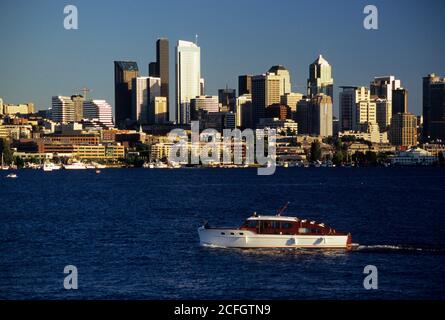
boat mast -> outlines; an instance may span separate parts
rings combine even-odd
[[[277,210],[277,214],[275,215],[280,216],[281,216],[282,213],[287,209],[289,204],[290,204],[289,200],[285,205]]]

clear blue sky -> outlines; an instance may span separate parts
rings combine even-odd
[[[52,95],[71,95],[77,89],[86,86],[92,89],[91,97],[107,99],[114,107],[113,60],[128,59],[137,61],[142,75],[147,74],[147,64],[155,59],[155,42],[158,37],[167,37],[170,41],[171,82],[174,83],[174,45],[177,40],[194,40],[195,34],[199,34],[199,43],[201,47],[202,71],[206,81],[206,94],[215,94],[227,84],[237,89],[237,76],[246,73],[257,74],[265,72],[274,64],[283,64],[291,71],[293,89],[303,93],[308,73],[308,66],[321,53],[332,65],[336,89],[334,99],[338,100],[338,85],[368,85],[373,76],[395,74],[409,91],[409,110],[417,114],[421,113],[421,78],[433,71],[445,77],[445,0],[387,0],[383,1],[367,0],[316,1],[280,0],[226,0],[222,1],[188,0],[140,1],[136,0],[86,1],[24,0],[2,1],[0,7],[0,95],[6,103],[34,101],[38,109],[48,108]],[[368,4],[375,4],[379,10],[379,31],[368,31],[363,28],[363,7]],[[68,4],[77,5],[79,12],[79,30],[68,31],[63,28],[63,7]]]

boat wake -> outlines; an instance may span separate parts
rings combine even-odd
[[[412,252],[410,253],[419,252],[432,253],[445,254],[445,248],[441,247],[434,246],[416,245],[388,245],[380,244],[378,245],[358,245],[353,247],[353,251],[368,252]]]

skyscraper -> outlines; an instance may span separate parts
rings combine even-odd
[[[374,100],[376,104],[376,115],[377,123],[379,127],[380,131],[386,131],[386,130],[389,126],[391,122],[392,114],[392,102],[385,99],[382,99],[378,98]]]
[[[148,73],[150,77],[159,77],[158,71],[157,62],[150,62],[149,65],[148,69],[149,71]]]
[[[397,113],[392,116],[390,129],[389,132],[389,139],[391,144],[396,146],[409,147],[417,145],[417,117],[410,113]]]
[[[280,99],[280,103],[286,105],[290,107],[292,114],[292,119],[295,120],[295,118],[297,110],[297,105],[300,100],[303,99],[303,94],[299,93],[291,93],[293,92],[282,95],[281,95]]]
[[[154,107],[155,97],[161,96],[161,79],[157,77],[137,77],[132,79],[132,111],[131,120],[140,124],[144,124],[148,123],[149,119],[150,110]]]
[[[253,125],[256,126],[259,122],[260,119],[265,117],[265,111],[268,106],[276,103],[280,103],[280,88],[281,78],[273,74],[263,74],[263,75],[252,76],[252,115]]]
[[[392,91],[401,88],[401,81],[397,79],[392,75],[389,76],[375,77],[373,81],[371,82],[370,87],[371,95],[392,102]]]
[[[85,98],[81,95],[74,95],[70,98],[73,100],[74,106],[74,121],[79,122],[83,119],[84,115],[83,114],[84,104]]]
[[[71,122],[75,122],[75,114],[74,103],[71,97],[65,96],[52,96],[52,120],[56,122],[62,122],[60,123]]]
[[[272,73],[280,77],[280,96],[291,92],[291,83],[290,74],[289,72],[284,66],[280,65],[275,65],[270,68],[268,72],[272,74]]]
[[[132,96],[131,92],[132,86],[132,79],[139,75],[138,67],[136,62],[126,61],[114,61],[115,73],[115,111],[116,125],[120,128],[124,128],[126,125],[126,121],[131,119],[132,111]]]
[[[309,133],[316,135],[324,137],[332,136],[333,132],[333,109],[332,100],[330,96],[323,94],[319,94],[311,99],[311,132]]]
[[[91,120],[96,119],[107,127],[112,128],[114,127],[112,113],[112,108],[110,104],[105,100],[86,100],[83,106],[84,108],[83,113],[85,118]]]
[[[342,86],[343,91],[339,93],[340,115],[340,131],[350,131],[348,130],[360,131],[362,125],[368,123],[377,123],[376,105],[375,101],[371,100],[371,97],[369,89],[365,87]]]
[[[148,122],[151,124],[160,124],[167,123],[168,121],[167,114],[168,116],[167,101],[167,97],[157,96],[153,98],[155,99],[150,103],[150,105],[148,117]]]
[[[236,100],[236,125],[237,127],[246,128],[253,128],[252,121],[252,99],[250,94],[246,94],[239,96]]]
[[[219,89],[218,92],[218,101],[221,105],[225,113],[230,111],[235,112],[236,106],[236,89],[231,89],[226,87],[225,89]]]
[[[422,135],[424,140],[432,140],[439,139],[445,142],[445,77],[443,78],[437,76],[433,73],[423,78],[423,128]]]
[[[302,134],[307,134],[321,136],[323,137],[332,136],[333,132],[333,114],[332,101],[329,95],[322,94],[318,94],[311,98],[307,98],[301,99],[298,103],[296,117],[296,121],[298,124],[298,132]]]
[[[309,67],[309,78],[307,82],[308,92],[309,97],[312,97],[320,93],[330,96],[333,102],[333,87],[332,68],[328,62],[320,55]]]
[[[200,96],[201,80],[200,53],[200,48],[195,43],[181,40],[179,40],[176,47],[176,120],[178,124],[188,123],[186,122],[190,117],[190,99]]]
[[[398,88],[392,91],[392,115],[394,115],[398,113],[407,113],[408,111],[408,93],[406,89],[400,88]]]
[[[164,38],[159,38],[156,43],[156,62],[149,63],[149,77],[160,77],[161,81],[161,96],[167,98],[167,119],[169,119],[169,84],[169,43],[168,39]]]
[[[252,82],[252,75],[240,75],[238,78],[238,92],[239,96],[241,96],[245,94],[251,94]]]
[[[370,86],[371,95],[372,99],[376,102],[377,114],[377,122],[379,126],[380,130],[384,130],[390,125],[391,117],[392,117],[393,91],[394,90],[401,88],[401,81],[391,74],[390,76],[385,76],[375,77],[373,81],[371,81]]]
[[[169,87],[169,42],[167,38],[162,38],[157,40],[156,46],[157,68],[158,77],[162,78],[161,79],[161,96],[167,98],[167,119],[169,119]]]

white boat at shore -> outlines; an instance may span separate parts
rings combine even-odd
[[[331,249],[352,249],[352,236],[348,233],[338,232],[334,229],[329,227],[324,224],[295,217],[277,215],[273,216],[267,215],[262,216],[255,213],[250,217],[238,228],[221,228],[211,227],[207,224],[198,228],[198,232],[201,245],[228,248],[308,248]]]
[[[42,167],[43,171],[50,172],[52,171],[61,169],[62,166],[61,165],[57,165],[51,162],[47,162],[45,163],[44,163]]]
[[[70,164],[64,165],[63,168],[69,170],[82,170],[87,169],[87,166],[83,163],[78,161]]]
[[[12,179],[18,178],[17,174],[13,173],[11,173],[7,175],[6,178],[14,178]]]

